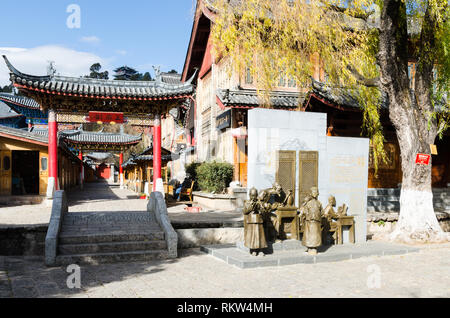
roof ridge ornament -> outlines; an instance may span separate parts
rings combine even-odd
[[[154,66],[153,64],[152,68],[153,67],[155,74],[155,78],[157,82],[162,82],[160,67],[161,66]]]
[[[198,72],[199,68],[197,67],[195,67],[194,70],[195,70],[194,73],[191,78],[186,81],[187,84],[191,84],[193,81]]]
[[[51,77],[52,79],[55,76],[56,72],[55,61],[46,61],[48,62],[47,71],[47,75]]]

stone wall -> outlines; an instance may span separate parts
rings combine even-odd
[[[13,226],[0,226],[0,255],[5,256],[40,256],[44,255],[46,232],[47,234],[48,225],[35,225]]]

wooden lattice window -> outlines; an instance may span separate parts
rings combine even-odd
[[[316,151],[300,151],[299,154],[299,205],[301,205],[306,195],[310,194],[310,189],[313,187],[318,187],[318,165],[319,153]]]
[[[296,151],[278,151],[277,158],[277,163],[276,180],[281,186],[287,195],[288,190],[295,192],[296,181],[295,179],[296,175],[295,171],[296,171]]]

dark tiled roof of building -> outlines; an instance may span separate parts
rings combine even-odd
[[[58,132],[58,136],[66,141],[70,143],[85,144],[99,144],[120,145],[127,144],[127,145],[139,143],[142,139],[142,137],[133,135],[117,133],[90,132],[82,130],[66,130]],[[31,133],[42,136],[48,138],[48,128],[38,128],[32,127]]]
[[[32,90],[57,94],[65,94],[84,97],[99,98],[119,98],[142,99],[148,99],[152,100],[161,98],[182,97],[193,93],[193,86],[190,81],[184,83],[174,84],[166,83],[157,78],[155,81],[135,81],[107,80],[78,77],[71,77],[51,75],[43,76],[35,76],[22,73],[15,68],[8,60],[5,55],[3,56],[10,71],[10,78],[11,82],[23,88]]]
[[[226,107],[243,108],[252,108],[259,107],[261,99],[260,98],[255,90],[237,90],[219,89],[217,92],[217,96],[222,104]],[[305,98],[304,94],[289,92],[271,92],[270,95],[271,107],[288,108],[293,108],[297,107],[302,104]]]
[[[0,135],[4,134],[19,139],[26,139],[31,141],[35,141],[44,144],[48,144],[48,137],[44,135],[34,133],[27,130],[0,126]]]
[[[0,119],[10,118],[15,117],[17,117],[22,116],[16,112],[12,109],[6,104],[0,101]]]
[[[323,98],[329,102],[333,103],[334,105],[341,106],[353,110],[357,110],[361,109],[360,105],[358,100],[357,93],[348,88],[338,87],[331,87],[324,83],[312,79],[312,89],[310,93],[316,96],[316,97]],[[381,107],[384,109],[388,109],[388,101],[387,97],[384,93]]]
[[[0,93],[0,101],[11,103],[15,104],[22,107],[38,110],[40,109],[40,105],[34,100],[30,98],[25,97],[11,94],[7,93]]]
[[[86,155],[87,158],[90,158],[94,160],[95,161],[101,161],[109,159],[113,157],[114,156],[110,153],[97,152],[93,152]]]
[[[80,130],[69,130],[60,132],[62,138],[69,142],[73,143],[84,144],[137,144],[142,140],[142,136],[128,135],[129,134],[114,133],[91,132]]]
[[[160,75],[161,77],[161,81],[165,83],[170,84],[177,85],[182,83],[181,80],[181,74],[175,73],[166,73],[162,72]]]
[[[139,155],[135,157],[134,156],[133,161],[152,161],[153,159],[153,155]],[[179,158],[179,155],[174,154],[170,154],[168,155],[162,155],[161,158],[162,161],[170,161],[175,160]]]

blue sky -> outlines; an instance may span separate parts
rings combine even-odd
[[[124,65],[132,66],[141,72],[150,71],[153,76],[152,65],[160,65],[162,71],[176,70],[182,71],[191,32],[195,0],[129,0],[125,1],[89,0],[22,0],[18,1],[2,1],[2,16],[0,20],[0,54],[5,54],[18,69],[25,72],[45,74],[48,61],[55,61],[57,71],[60,75],[79,76],[90,73],[88,69],[97,59],[111,74],[112,68]],[[80,28],[70,28],[66,25],[68,19],[74,11],[66,12],[70,4],[78,5],[80,9]],[[0,85],[8,84],[6,70],[3,61],[0,61]]]

